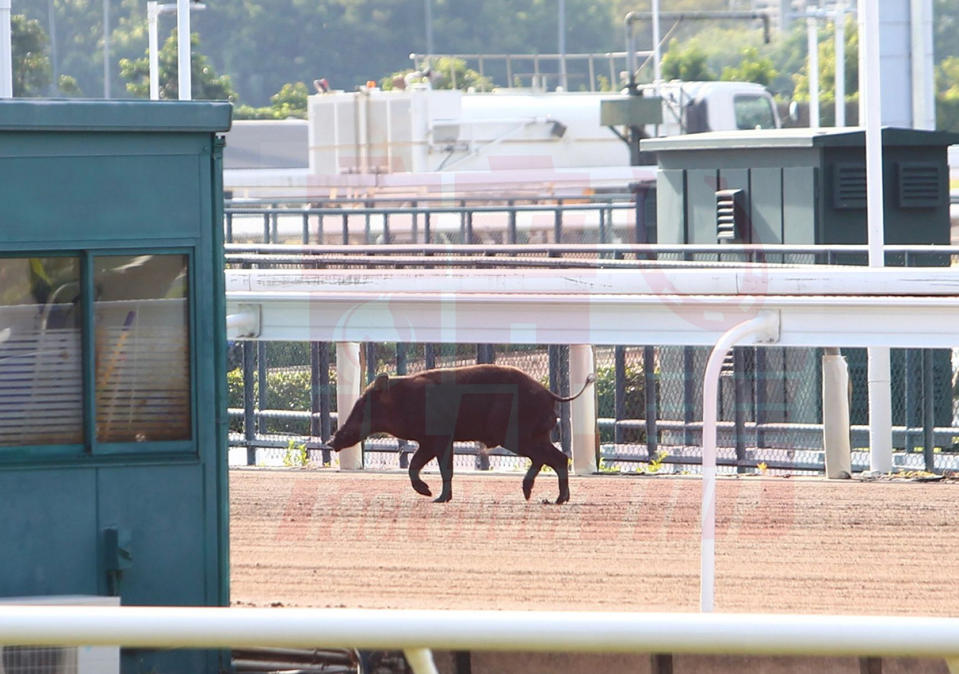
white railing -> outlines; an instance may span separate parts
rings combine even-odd
[[[716,396],[721,360],[733,345],[748,343],[821,347],[951,347],[959,343],[959,272],[946,268],[884,268],[745,265],[741,268],[694,269],[576,270],[419,269],[415,270],[256,270],[227,272],[227,301],[233,324],[244,322],[249,332],[232,337],[280,340],[354,342],[476,342],[499,343],[715,345],[704,381],[701,609],[709,612],[713,606],[716,452]],[[573,446],[574,468],[579,461]]]
[[[701,611],[713,611],[715,564],[716,397],[721,360],[732,346],[745,343],[809,346],[953,347],[959,340],[959,272],[941,268],[898,268],[872,269],[819,266],[785,268],[760,264],[741,268],[609,270],[453,270],[261,270],[228,272],[227,295],[229,310],[246,318],[249,338],[351,342],[365,341],[605,344],[715,345],[704,376],[703,463],[701,557]],[[828,620],[790,622],[785,635],[812,634]],[[835,626],[815,636],[828,644],[847,631]],[[725,617],[706,627],[723,634],[729,625]],[[754,627],[770,624],[765,616]],[[627,623],[618,615],[610,621]],[[692,643],[686,634],[679,643]],[[546,632],[539,623],[534,632]]]
[[[546,611],[394,610],[282,608],[5,606],[0,604],[0,645],[29,643],[38,646],[105,645],[144,648],[225,648],[245,646],[305,648],[348,647],[364,649],[426,649],[489,651],[551,651],[591,653],[670,653],[862,656],[959,657],[959,618],[898,616],[892,617],[868,616]]]

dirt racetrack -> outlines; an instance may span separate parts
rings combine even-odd
[[[231,592],[234,605],[393,608],[443,608],[669,611],[698,611],[700,479],[693,477],[596,476],[571,479],[572,502],[561,507],[542,503],[555,498],[556,482],[552,474],[540,474],[530,503],[522,499],[521,473],[459,474],[454,477],[453,503],[438,505],[412,491],[405,473],[344,473],[328,470],[254,470],[231,470]],[[959,566],[959,483],[826,481],[821,478],[720,478],[717,490],[717,558],[716,611],[959,616],[959,594],[953,577]],[[436,490],[439,475],[424,473],[424,478]]]

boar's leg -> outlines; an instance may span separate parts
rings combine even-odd
[[[449,502],[452,498],[452,490],[451,486],[453,473],[453,452],[452,439],[438,442],[436,456],[442,478],[442,489],[441,494],[433,501],[438,503]]]
[[[530,456],[535,464],[541,462],[553,468],[558,475],[559,491],[556,503],[561,504],[567,502],[570,497],[568,482],[568,457],[554,446],[548,439],[544,439],[531,448]]]
[[[420,478],[419,473],[425,464],[435,457],[431,449],[421,444],[411,457],[409,464],[409,475],[412,487],[416,492],[425,496],[431,496],[432,494],[427,484]]]
[[[534,482],[544,463],[533,460],[531,465],[524,477],[522,485],[524,495],[526,500],[530,499]]]

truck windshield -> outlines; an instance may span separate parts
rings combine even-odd
[[[776,128],[775,116],[770,102],[768,98],[756,95],[735,95],[734,100],[734,110],[737,129],[743,130],[750,129],[767,129]]]

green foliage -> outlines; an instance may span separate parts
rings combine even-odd
[[[283,461],[284,466],[289,467],[304,467],[308,465],[308,454],[306,444],[290,439],[287,446],[284,456]]]
[[[827,29],[819,31],[819,90],[821,108],[833,107],[835,100],[835,56],[834,25],[830,23]],[[847,100],[856,96],[858,92],[858,34],[855,21],[849,18],[845,27],[845,89]],[[795,85],[792,96],[796,101],[809,102],[809,81],[808,62],[805,58],[799,70],[793,77]]]
[[[664,80],[677,79],[691,81],[708,81],[716,79],[715,75],[708,67],[706,53],[696,45],[681,45],[678,39],[672,39],[669,44],[669,48],[663,57],[661,63],[661,68]]]
[[[481,75],[478,71],[468,68],[466,62],[460,58],[440,57],[432,60],[430,67],[430,75],[429,80],[433,89],[445,89],[472,90],[480,92],[490,91],[494,88],[491,78]],[[406,69],[380,79],[380,89],[387,90],[405,87],[407,76],[415,72],[411,69]],[[412,78],[410,83],[425,82],[427,78],[421,75]]]
[[[13,72],[12,88],[14,97],[27,97],[44,95],[50,82],[51,68],[48,52],[48,38],[38,21],[27,19],[24,15],[14,14],[11,18],[11,40],[13,56],[12,68]]]
[[[267,404],[269,409],[298,411],[309,410],[311,405],[311,376],[308,370],[272,370],[267,373],[268,397]],[[310,435],[310,424],[308,420],[268,420],[262,430],[266,433],[289,433],[303,435]],[[227,373],[228,399],[228,406],[232,408],[243,408],[243,373],[241,369],[235,369]],[[254,399],[259,401],[259,382],[258,375],[254,373]],[[231,430],[242,431],[242,420],[238,419],[231,422]],[[331,396],[335,395],[335,391],[331,391]]]
[[[936,99],[936,117],[938,129],[959,132],[959,57],[952,56],[944,59],[936,68],[936,88],[938,92]]]
[[[638,366],[627,365],[625,371],[624,404],[626,418],[644,418],[646,401],[645,392],[645,380],[643,368]],[[615,418],[615,367],[608,366],[596,369],[596,379],[595,384],[597,400],[597,416],[607,418]],[[622,438],[627,442],[645,442],[645,432],[640,430],[624,429]],[[605,443],[614,442],[614,432],[612,428],[602,428],[600,441]]]
[[[771,85],[778,73],[769,57],[761,57],[756,47],[747,47],[742,50],[742,58],[738,66],[728,66],[723,69],[720,79],[726,81],[735,81],[754,82],[766,86]]]
[[[308,96],[308,92],[306,84],[302,82],[287,83],[275,94],[271,98],[271,106],[285,117],[297,116],[305,119],[306,115]]]
[[[194,32],[191,36],[192,57],[191,62],[191,97],[196,100],[236,100],[236,95],[231,84],[230,77],[226,75],[221,76],[217,74],[204,55],[198,52],[199,36]],[[159,73],[159,98],[164,99],[178,99],[178,58],[177,35],[175,29],[161,48],[158,55]],[[138,59],[122,58],[119,63],[121,76],[126,82],[126,91],[136,97],[143,98],[149,97],[149,53]]]

